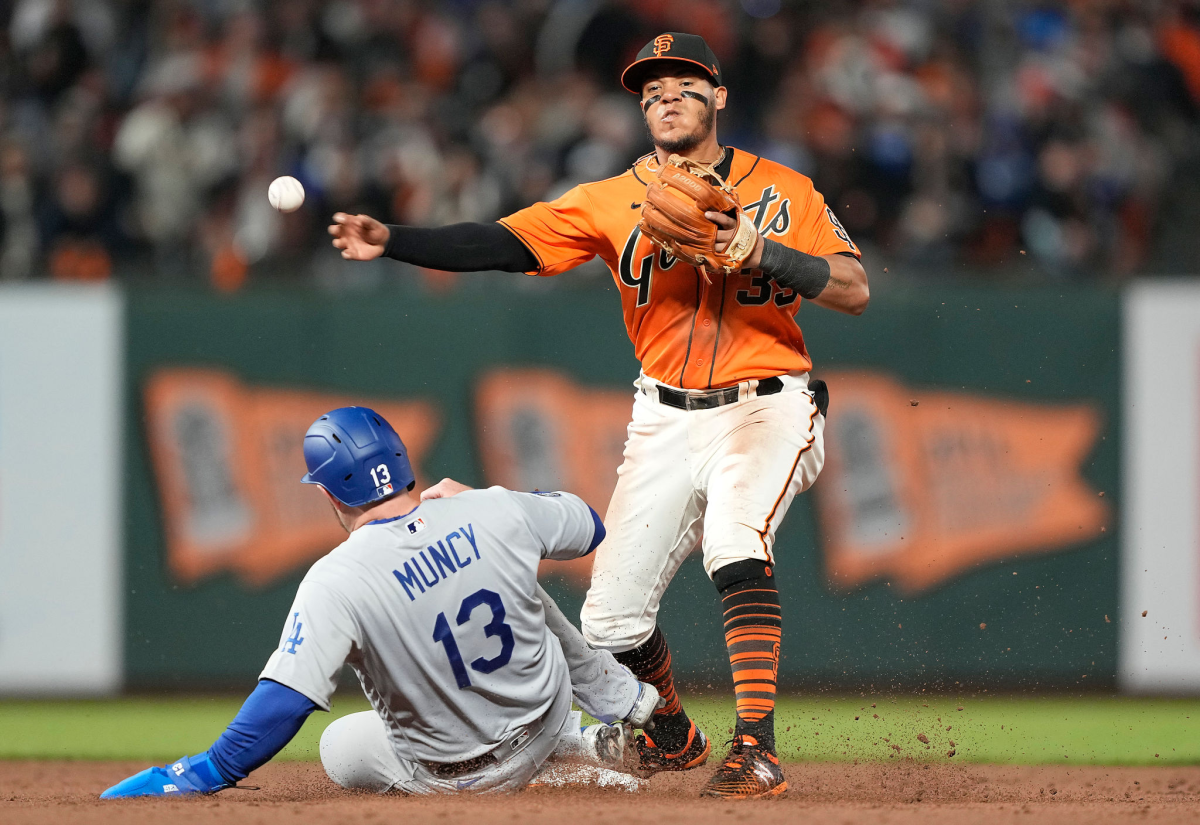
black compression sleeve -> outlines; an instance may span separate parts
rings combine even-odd
[[[792,249],[775,241],[764,239],[764,244],[759,269],[778,283],[781,287],[794,290],[806,299],[815,298],[824,290],[830,279],[831,273],[829,262],[823,258]]]
[[[529,272],[538,269],[537,259],[519,238],[500,223],[461,223],[434,228],[388,225],[390,235],[383,256],[431,269],[455,272],[473,272],[495,270],[511,272]]]

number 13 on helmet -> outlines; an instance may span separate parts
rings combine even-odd
[[[304,455],[308,471],[302,479],[303,483],[319,485],[344,505],[356,507],[379,501],[409,487],[414,481],[414,476],[405,446],[399,436],[382,416],[367,407],[342,407],[323,415],[309,427],[304,440]]]

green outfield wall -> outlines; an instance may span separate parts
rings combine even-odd
[[[1112,685],[1117,665],[1119,446],[1120,411],[1119,300],[1116,293],[1071,289],[984,289],[932,284],[918,288],[876,287],[868,312],[856,319],[805,305],[798,315],[820,374],[830,376],[830,426],[852,440],[862,427],[891,427],[890,504],[845,492],[881,478],[848,452],[840,460],[839,491],[799,497],[779,533],[775,555],[785,623],[781,681],[831,687],[971,685],[1034,687]],[[631,393],[638,366],[623,328],[616,287],[523,291],[468,280],[469,287],[439,297],[404,285],[364,296],[258,291],[227,298],[175,291],[132,291],[127,294],[125,476],[125,674],[128,688],[250,685],[275,646],[305,564],[286,566],[303,535],[240,568],[236,553],[255,554],[274,539],[251,530],[240,548],[205,561],[205,525],[185,524],[190,493],[167,490],[171,456],[156,444],[154,409],[186,409],[186,390],[149,390],[162,375],[217,374],[285,405],[288,393],[307,393],[308,405],[328,396],[426,404],[435,423],[420,462],[425,480],[451,476],[472,484],[488,483],[479,382],[496,370],[537,367],[563,377],[581,392]],[[694,689],[730,684],[715,592],[694,556],[683,565],[659,614],[684,682]],[[1066,439],[1078,440],[1077,481],[1061,480],[1036,447],[1044,432],[1047,457]],[[546,580],[570,616],[583,600],[578,576]],[[237,475],[242,441],[222,452],[226,476]],[[240,400],[228,413],[232,427],[263,406]],[[209,475],[184,467],[182,484],[209,484]],[[267,478],[252,489],[297,484],[297,477]],[[973,513],[1009,499],[994,515],[972,523]],[[1075,497],[1039,510],[1038,502],[1051,493]],[[1028,468],[996,471],[1020,451]],[[1068,535],[1061,515],[1079,513],[1079,530]],[[922,525],[904,536],[892,536],[887,525]],[[944,473],[961,473],[966,482],[946,484]],[[1039,424],[1041,412],[1061,416],[1052,424]],[[225,508],[244,524],[246,509]],[[913,452],[907,432],[926,446]]]

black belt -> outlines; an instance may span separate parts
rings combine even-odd
[[[491,753],[487,753],[478,757],[453,763],[424,763],[435,776],[444,779],[450,779],[480,770],[498,763],[497,758]]]
[[[685,410],[698,410],[711,409],[739,401],[739,387],[735,386],[703,391],[682,391],[659,384],[657,388],[660,402],[669,406]],[[759,380],[755,395],[764,396],[779,393],[783,388],[783,381],[777,376]]]
[[[424,762],[425,766],[436,776],[443,779],[453,778],[474,772],[489,766],[503,762],[523,749],[526,744],[543,730],[544,717],[517,730],[489,752],[470,759],[449,763]]]

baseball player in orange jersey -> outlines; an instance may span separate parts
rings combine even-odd
[[[575,187],[553,202],[537,203],[493,224],[461,224],[433,229],[385,225],[367,216],[335,215],[330,231],[346,259],[367,260],[383,255],[427,267],[453,271],[503,270],[552,277],[599,255],[607,263],[619,288],[628,334],[642,363],[625,450],[581,618],[588,643],[611,651],[642,680],[654,684],[667,702],[656,714],[654,731],[636,740],[643,771],[686,770],[706,763],[711,745],[687,715],[674,689],[669,648],[655,620],[662,595],[684,558],[700,544],[706,571],[722,595],[725,631],[736,696],[736,731],[730,751],[703,793],[720,797],[776,796],[787,788],[775,750],[773,715],[781,637],[780,596],[772,573],[775,534],[794,496],[811,486],[823,466],[823,427],[829,397],[822,382],[808,378],[812,363],[795,316],[803,300],[854,316],[865,310],[869,293],[858,250],[808,178],[784,166],[717,142],[715,120],[727,97],[717,59],[700,36],[670,32],[648,43],[622,75],[623,86],[638,95],[655,149],[618,177]],[[759,236],[740,274],[707,274],[672,257],[642,237],[638,224],[647,187],[671,153],[708,165],[734,187]],[[711,211],[705,215],[719,226],[717,251],[734,237],[737,220]]]

